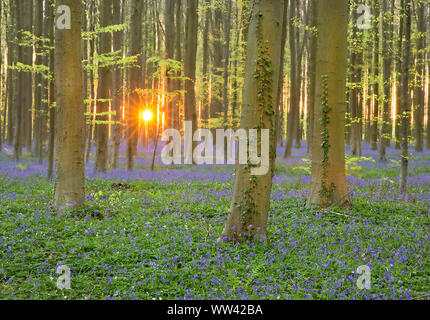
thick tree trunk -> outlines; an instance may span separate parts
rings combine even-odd
[[[85,163],[84,159],[85,141],[85,108],[83,100],[81,31],[81,1],[69,0],[56,0],[57,9],[61,5],[69,6],[71,13],[71,29],[56,29],[55,34],[55,84],[57,109],[56,154],[55,173],[56,171],[55,192],[56,205],[61,208],[83,205],[85,193]]]
[[[342,0],[320,0],[317,4],[317,24],[318,30],[315,103],[312,144],[312,169],[310,191],[307,206],[315,205],[325,207],[332,205],[344,206],[350,203],[350,199],[345,177],[345,138],[344,131],[345,127],[346,93],[347,47],[348,12],[348,3]]]
[[[283,18],[283,1],[273,0],[257,0],[254,4],[249,29],[247,45],[247,57],[245,69],[245,83],[243,91],[243,102],[241,124],[241,128],[248,132],[254,128],[266,129],[270,131],[268,172],[263,175],[252,175],[252,165],[237,164],[234,188],[230,211],[225,227],[219,240],[226,241],[243,241],[254,236],[256,240],[267,241],[267,228],[274,163],[276,156],[276,128],[278,112],[278,90],[279,72],[281,61],[281,29]]]

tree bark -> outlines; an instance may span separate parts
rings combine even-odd
[[[197,115],[195,91],[196,71],[197,40],[198,30],[198,16],[197,12],[198,4],[198,0],[187,0],[187,9],[186,32],[186,45],[184,67],[184,71],[186,79],[185,82],[185,121],[192,121],[193,130],[197,130]]]
[[[418,37],[416,47],[417,51],[416,62],[416,82],[414,88],[414,126],[415,146],[415,150],[419,152],[423,151],[423,126],[424,116],[425,90],[425,57],[424,53],[425,51],[426,27],[424,2],[417,2],[416,5]]]
[[[245,68],[245,83],[243,91],[243,102],[241,122],[241,128],[248,132],[254,128],[266,129],[270,131],[269,162],[268,172],[264,175],[253,176],[251,172],[251,166],[238,163],[236,169],[234,188],[230,211],[226,224],[220,238],[221,241],[243,241],[249,238],[267,242],[268,237],[267,232],[268,215],[270,204],[270,198],[276,153],[276,128],[278,112],[278,90],[279,72],[281,61],[281,42],[283,14],[283,1],[273,0],[257,0],[252,9],[247,42],[247,58]]]
[[[348,12],[348,2],[341,0],[319,0],[317,4],[317,26],[318,30],[315,103],[312,144],[312,167],[310,191],[307,206],[316,205],[322,207],[334,205],[344,206],[350,204],[350,199],[345,177],[345,138],[344,131],[345,125],[346,93],[347,47]]]
[[[81,2],[73,0],[56,0],[56,6],[65,5],[69,7],[71,12],[71,29],[55,29],[55,84],[57,108],[56,155],[55,170],[56,174],[55,187],[55,199],[57,207],[64,208],[82,205],[84,201],[85,191],[85,163],[84,159],[85,141],[85,107],[83,99],[82,58],[81,35]]]
[[[96,124],[96,142],[97,140],[96,153],[95,170],[99,172],[106,172],[108,165],[108,141],[109,117],[108,117],[110,101],[112,100],[112,72],[111,67],[107,66],[99,65],[99,81],[97,99],[97,112],[99,115],[97,118],[100,123]],[[107,27],[113,24],[113,0],[103,0],[101,10],[101,27]],[[105,55],[112,52],[112,36],[110,32],[105,32],[101,34],[100,43],[100,54]]]
[[[130,79],[129,88],[130,92],[129,99],[129,103],[127,107],[127,146],[126,148],[127,170],[133,170],[134,164],[134,159],[138,138],[139,108],[140,98],[138,93],[138,89],[141,88],[141,80],[142,76],[141,67],[136,66],[130,69],[129,74]],[[141,54],[143,48],[142,37],[142,18],[143,0],[133,0],[131,3],[131,25],[134,27],[131,29],[130,42],[129,46],[130,48],[130,56],[139,55]]]
[[[390,123],[391,117],[391,103],[392,96],[390,100],[391,92],[391,77],[392,71],[391,69],[393,65],[391,53],[388,46],[392,44],[393,34],[393,14],[394,7],[390,7],[387,0],[383,0],[383,4],[382,11],[384,16],[383,21],[383,33],[382,44],[384,61],[383,59],[383,88],[384,92],[382,122],[379,156],[380,161],[386,162],[386,149],[391,139]]]
[[[112,111],[114,112],[113,121],[114,119],[111,152],[111,168],[118,169],[119,165],[119,151],[121,140],[122,114],[121,110],[124,100],[123,71],[118,67],[116,67],[113,72],[112,93]],[[115,0],[113,4],[114,19],[113,23],[116,25],[120,25],[122,19],[124,22],[125,14],[124,0]],[[120,51],[121,58],[123,55],[123,44],[124,32],[123,30],[115,32],[113,36],[113,49],[115,52]]]
[[[406,193],[409,157],[409,136],[411,115],[410,117],[411,109],[411,102],[409,86],[409,80],[410,78],[409,73],[411,53],[411,27],[412,21],[411,15],[412,0],[405,0],[404,6],[405,18],[405,25],[404,32],[405,32],[403,48],[402,70],[401,95],[401,158],[400,179],[400,192]]]

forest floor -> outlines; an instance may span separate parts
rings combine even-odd
[[[57,213],[52,205],[53,183],[45,178],[46,162],[41,165],[29,157],[18,163],[12,161],[10,150],[0,155],[0,299],[287,299],[430,299],[430,152],[412,153],[408,192],[406,196],[400,195],[398,182],[400,154],[398,150],[389,149],[389,163],[377,162],[377,153],[364,146],[364,157],[359,159],[347,155],[348,179],[354,204],[348,209],[334,208],[330,210],[304,209],[310,178],[305,144],[301,149],[294,149],[294,158],[279,161],[274,179],[269,224],[270,244],[217,244],[216,240],[222,231],[232,195],[234,169],[230,166],[192,167],[162,167],[159,163],[155,172],[148,170],[151,156],[138,156],[136,170],[130,173],[122,169],[105,174],[94,174],[92,159],[87,169],[87,206],[69,212]],[[71,268],[71,290],[61,290],[56,287],[57,269],[61,264]],[[371,270],[371,289],[358,289],[356,268],[366,264]]]

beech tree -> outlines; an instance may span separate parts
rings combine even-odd
[[[99,66],[99,80],[97,100],[97,113],[100,115],[96,118],[100,121],[96,126],[96,139],[97,143],[96,154],[95,170],[101,172],[106,172],[108,165],[108,121],[109,105],[112,99],[112,70],[111,66],[105,66],[102,61]],[[113,0],[102,0],[101,27],[105,28],[111,26],[113,22]],[[107,55],[112,52],[112,37],[111,32],[104,31],[101,36],[100,43],[100,55]]]
[[[312,167],[310,191],[307,204],[309,206],[316,205],[324,207],[335,205],[343,206],[350,203],[348,188],[345,179],[345,138],[344,131],[345,125],[346,93],[347,47],[348,12],[348,2],[341,0],[319,0],[317,4],[317,32],[316,73],[315,104],[313,123],[312,150]]]
[[[274,173],[274,163],[276,155],[276,128],[278,112],[278,91],[279,73],[281,61],[281,43],[283,19],[283,1],[273,0],[256,0],[252,9],[247,41],[247,55],[245,69],[245,82],[243,92],[243,99],[241,121],[241,128],[247,130],[258,128],[270,130],[270,152],[269,169],[266,174],[260,176],[251,174],[252,164],[237,164],[235,178],[233,196],[227,221],[220,238],[223,241],[243,241],[249,236],[253,236],[262,241],[267,241],[267,227],[272,181]]]
[[[68,8],[70,8],[70,28],[65,27],[61,29],[57,26],[55,30],[55,90],[57,113],[55,164],[55,195],[56,205],[62,208],[84,204],[85,186],[85,163],[84,159],[85,149],[85,108],[83,98],[83,79],[81,35],[81,1],[69,0],[56,0],[56,7],[62,9],[66,19],[68,19]]]

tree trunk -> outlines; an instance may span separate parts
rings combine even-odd
[[[296,31],[296,27],[294,22],[297,12],[296,8],[297,4],[297,0],[290,0],[290,11],[289,32],[290,54],[290,99],[289,110],[287,114],[287,135],[286,144],[284,152],[284,158],[289,158],[292,154],[292,149],[293,145],[294,137],[297,137],[296,132],[299,129],[297,125],[300,109],[299,100],[300,94],[297,80],[298,76],[297,71],[298,71],[297,52],[297,38],[298,34]]]
[[[16,122],[15,119],[16,107],[17,107],[15,98],[16,96],[15,92],[17,89],[17,79],[16,72],[13,67],[15,65],[17,52],[17,47],[15,41],[17,26],[16,16],[17,4],[15,1],[9,0],[9,16],[7,30],[7,48],[8,46],[7,62],[8,66],[7,71],[7,112],[8,116],[7,123],[7,142],[10,147],[14,144],[14,135]]]
[[[284,63],[281,63],[280,66],[278,86],[277,98],[279,102],[279,112],[277,128],[278,135],[277,142],[280,142],[282,147],[283,134],[284,130],[283,131],[283,127],[284,101],[283,97],[284,79],[285,76],[284,71]],[[281,56],[282,62],[284,61],[287,36],[288,24],[288,12],[289,0],[284,0],[284,5],[283,3],[284,9],[283,16],[281,42]]]
[[[165,46],[166,50],[165,54],[165,58],[174,60],[175,56],[175,38],[176,34],[175,25],[175,1],[170,0],[166,0],[165,3],[164,19],[165,21]],[[173,128],[175,114],[174,110],[175,106],[175,99],[170,97],[167,101],[167,111],[166,115],[167,123],[170,123],[171,128]],[[173,94],[175,90],[175,80],[170,77],[171,70],[172,69],[168,68],[165,75],[167,84],[167,91],[169,94]]]
[[[34,77],[35,81],[34,86],[34,115],[33,119],[34,137],[34,150],[33,152],[38,159],[41,159],[41,155],[40,153],[42,150],[41,146],[42,144],[42,108],[42,92],[43,88],[42,83],[42,74],[38,72]],[[34,3],[35,8],[34,31],[34,35],[39,38],[43,36],[43,0],[35,0]],[[35,62],[35,66],[42,65],[41,47],[43,43],[39,41],[35,41],[35,51],[36,57]]]
[[[377,150],[378,133],[379,111],[379,99],[380,101],[379,92],[379,64],[380,56],[379,52],[380,48],[380,34],[379,30],[380,22],[380,9],[379,0],[375,0],[374,5],[374,15],[373,19],[374,23],[373,29],[374,37],[373,45],[374,43],[373,52],[373,88],[374,102],[372,118],[371,123],[371,150]]]
[[[48,157],[47,176],[49,180],[53,177],[54,165],[55,141],[56,113],[57,107],[54,105],[55,101],[55,80],[52,78],[50,78],[49,83],[49,97],[48,101],[49,109],[49,126]],[[55,45],[54,38],[54,20],[55,14],[53,8],[54,0],[48,0],[49,4],[47,8],[46,14],[47,24],[49,26],[48,33],[48,37],[50,40],[49,45],[52,49]],[[55,51],[50,49],[49,58],[49,72],[52,77],[54,77],[55,69]]]
[[[404,38],[402,66],[401,99],[401,157],[400,180],[400,192],[406,193],[409,157],[409,140],[411,104],[409,85],[409,72],[411,53],[411,14],[412,0],[405,0],[404,6],[405,18],[405,26],[404,30],[405,34]]]
[[[209,81],[210,77],[209,72],[209,31],[211,16],[211,0],[205,0],[205,21],[203,31],[203,59],[202,76],[201,99],[202,116],[201,117],[202,123],[206,125],[209,118],[209,110],[210,112],[209,103],[210,102],[209,95]]]
[[[237,164],[236,169],[234,189],[229,215],[225,226],[220,238],[223,241],[243,241],[253,237],[257,240],[264,241],[268,239],[267,231],[268,215],[270,204],[270,198],[276,153],[276,128],[278,112],[278,99],[277,94],[278,90],[279,72],[281,61],[281,42],[283,14],[283,1],[273,0],[261,0],[255,2],[251,13],[252,17],[249,27],[247,46],[247,58],[245,68],[245,83],[243,91],[243,102],[241,122],[241,127],[248,133],[250,129],[257,128],[269,130],[269,155],[268,172],[263,175],[252,175],[253,170],[252,165]]]
[[[211,118],[217,118],[221,116],[223,111],[224,111],[222,99],[223,93],[223,67],[224,69],[223,60],[223,41],[221,32],[222,28],[223,12],[222,14],[221,4],[217,4],[216,8],[214,10],[214,16],[212,29],[213,45],[213,66],[212,79],[211,86],[212,84],[211,97],[211,105],[210,110]]]
[[[391,117],[391,105],[390,103],[393,96],[390,100],[391,90],[391,77],[392,71],[391,69],[393,64],[391,54],[388,46],[391,45],[393,37],[393,13],[394,7],[389,8],[388,0],[383,0],[383,4],[382,11],[384,15],[383,24],[383,35],[382,42],[384,60],[383,61],[383,83],[384,89],[383,97],[384,95],[383,106],[382,123],[380,145],[380,156],[379,154],[380,161],[386,162],[386,149],[391,139],[390,123]]]
[[[99,115],[97,118],[100,123],[96,124],[96,142],[97,140],[96,153],[95,170],[99,172],[106,172],[108,164],[108,141],[109,127],[108,123],[109,119],[108,115],[109,111],[109,105],[112,98],[112,72],[110,67],[99,65],[99,79],[97,99],[97,112]],[[101,27],[107,27],[113,24],[113,0],[103,0],[101,10]],[[112,49],[112,36],[110,32],[105,32],[101,34],[100,43],[100,54],[105,55],[111,53]]]
[[[358,30],[357,24],[353,25],[352,35],[353,43],[351,50],[351,84],[350,95],[351,125],[351,154],[361,156],[362,150],[361,146],[362,134],[362,106],[360,96],[360,92],[362,92],[362,81],[363,47],[362,49],[363,41],[363,33]],[[353,20],[357,21],[358,18],[357,9],[353,6]]]
[[[423,151],[423,124],[424,116],[425,90],[425,57],[424,53],[425,51],[426,27],[424,2],[419,2],[416,4],[417,8],[417,26],[418,30],[416,66],[416,82],[414,88],[414,126],[415,146],[415,150],[419,152]]]
[[[119,151],[121,140],[122,117],[121,108],[124,102],[123,73],[123,71],[117,66],[113,72],[112,95],[112,111],[114,112],[113,121],[114,119],[111,152],[111,158],[110,167],[117,170],[119,166]],[[112,22],[116,25],[122,24],[121,20],[125,21],[125,13],[124,0],[120,1],[117,0],[113,2],[114,21]],[[124,30],[113,33],[113,51],[120,51],[121,58],[123,55],[123,46]]]
[[[129,88],[130,95],[129,96],[129,103],[127,107],[127,148],[126,152],[127,164],[127,170],[133,170],[134,164],[134,159],[138,138],[139,108],[140,97],[137,90],[142,87],[141,86],[142,71],[140,67],[132,67],[129,72],[130,79]],[[129,45],[130,49],[130,56],[138,55],[141,54],[143,48],[142,37],[142,18],[143,0],[133,0],[131,3],[131,25],[132,25]]]
[[[402,75],[401,73],[403,69],[402,64],[403,62],[401,58],[398,57],[396,67],[396,76],[397,74],[396,82],[397,88],[396,105],[395,128],[395,149],[400,149],[401,137],[401,120],[402,108],[401,104],[402,96],[401,83],[402,79]],[[400,8],[398,13],[400,21],[398,40],[397,53],[399,57],[403,57],[403,38],[405,25],[404,10],[404,4],[405,0],[401,0]]]
[[[55,84],[57,108],[56,153],[55,173],[56,171],[55,192],[56,205],[61,208],[83,205],[85,193],[85,163],[84,159],[85,141],[85,106],[83,100],[81,31],[81,2],[73,0],[56,0],[57,9],[61,4],[69,7],[71,12],[71,29],[56,29],[55,34]]]
[[[312,167],[310,191],[307,206],[317,205],[323,207],[334,205],[344,206],[351,203],[345,178],[345,138],[344,131],[345,125],[346,93],[347,47],[348,12],[348,2],[341,0],[320,0],[317,4],[317,26],[318,30],[315,103],[312,144]]]
[[[192,121],[193,131],[197,129],[197,115],[195,91],[196,71],[197,38],[198,32],[198,17],[197,13],[198,5],[198,0],[187,0],[187,9],[186,32],[186,45],[184,67],[184,71],[186,79],[185,82],[185,121]]]

